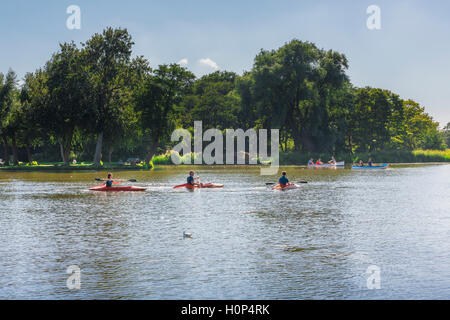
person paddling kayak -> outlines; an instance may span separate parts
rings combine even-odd
[[[113,184],[118,184],[124,181],[122,180],[115,180],[117,181],[113,180],[113,178],[112,173],[108,173],[107,178],[105,181],[104,179],[105,183],[105,187],[109,187],[107,188],[113,187]],[[131,181],[136,181],[134,180],[128,180]]]
[[[283,170],[282,175],[279,179],[279,184],[282,188],[286,187],[289,183],[289,179],[287,178],[287,174],[285,170],[284,172]]]
[[[368,166],[371,167],[373,166],[373,162],[371,158],[369,158],[368,161]]]
[[[187,179],[187,183],[180,185],[175,186],[172,188],[176,189],[185,188],[189,189],[204,188],[222,188],[225,186],[221,184],[207,183],[200,183],[200,181],[196,182],[194,181],[201,179],[198,177],[194,178],[194,171],[190,171],[188,176]]]
[[[187,178],[187,183],[188,185],[194,187],[192,186],[199,185],[199,183],[196,183],[195,180],[198,179],[199,179],[199,177],[195,178],[194,177],[195,172],[190,170],[189,175]]]
[[[313,158],[310,158],[308,162],[308,166],[314,166],[314,162]]]
[[[114,181],[112,179],[112,174],[110,173],[108,173],[106,183],[105,181],[105,186],[109,188],[112,187],[113,187],[113,183]]]

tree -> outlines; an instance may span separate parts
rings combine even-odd
[[[190,92],[193,82],[195,78],[194,74],[177,64],[161,65],[152,75],[148,75],[141,85],[137,87],[134,98],[135,107],[140,119],[142,127],[149,143],[146,154],[146,163],[150,163],[154,155],[164,139],[168,139],[175,126],[176,122],[182,111],[180,105],[184,96]]]
[[[204,129],[212,128],[223,129],[236,127],[238,124],[238,113],[240,108],[239,99],[233,93],[235,86],[236,74],[232,72],[218,71],[213,73],[206,75],[195,81],[191,94],[185,96],[183,100],[183,105],[185,108],[183,123],[188,126],[192,126],[194,121],[202,121]]]
[[[398,126],[400,128],[395,130],[391,137],[394,147],[396,144],[400,148],[410,150],[423,147],[427,148],[434,143],[430,142],[436,139],[435,135],[431,132],[438,131],[438,124],[433,121],[432,117],[425,113],[425,109],[416,102],[412,100],[407,100],[403,102],[402,118]]]
[[[14,99],[14,91],[16,88],[16,75],[11,69],[6,75],[6,76],[0,73],[0,131],[4,147],[4,157],[5,165],[9,165],[9,157],[10,159],[8,141],[9,125],[9,121],[10,113],[13,107]],[[17,158],[15,156],[15,164],[17,162]]]
[[[93,121],[90,125],[98,136],[94,159],[94,165],[99,166],[101,159],[102,145],[105,131],[107,127],[113,125],[116,116],[120,114],[120,110],[116,110],[119,104],[115,103],[119,100],[116,95],[120,95],[120,91],[128,85],[126,76],[130,63],[131,50],[134,43],[126,29],[119,29],[107,28],[100,34],[96,34],[83,45],[85,50],[88,65],[92,84],[92,90],[95,96],[95,101],[94,105],[96,109],[92,115]]]
[[[260,126],[267,128],[278,128],[285,137],[291,136],[294,141],[295,149],[315,152],[331,147],[330,139],[329,115],[332,105],[334,93],[338,90],[348,81],[345,71],[347,67],[347,60],[345,56],[336,52],[319,50],[314,44],[297,40],[293,40],[277,50],[267,51],[263,50],[256,56],[250,79],[245,75],[246,81],[240,82],[238,91],[246,95],[242,97],[244,109],[249,110],[248,105],[252,104],[256,105]]]
[[[48,132],[44,126],[42,119],[42,111],[48,102],[48,98],[47,75],[40,69],[33,73],[27,73],[25,76],[25,80],[20,92],[21,113],[20,116],[20,140],[22,141],[22,145],[25,146],[29,163],[33,162],[33,158],[31,148],[39,146],[46,137]]]
[[[60,146],[61,158],[65,165],[68,165],[74,134],[76,128],[83,125],[88,122],[92,113],[93,103],[90,78],[84,63],[82,52],[76,47],[74,43],[60,45],[60,51],[54,55],[45,67],[47,92],[48,96],[45,103],[39,105],[41,112],[40,122],[47,131],[55,136]]]
[[[443,129],[443,135],[445,142],[448,148],[449,147],[450,149],[450,121]]]

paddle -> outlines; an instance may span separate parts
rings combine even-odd
[[[137,182],[137,180],[135,179],[130,179],[125,181],[132,182]],[[103,179],[95,178],[95,181],[105,181],[107,180]],[[121,182],[117,182],[115,183],[119,183]]]
[[[295,182],[293,183],[300,184],[306,184],[309,182],[305,181],[297,181],[299,182]],[[267,186],[272,185],[279,184],[277,183],[266,183]]]

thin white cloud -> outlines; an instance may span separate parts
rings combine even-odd
[[[186,58],[181,59],[178,63],[180,65],[187,65],[188,63],[188,59]]]
[[[215,62],[209,58],[203,58],[198,61],[201,65],[207,66],[216,70],[220,68],[219,67],[216,62]]]

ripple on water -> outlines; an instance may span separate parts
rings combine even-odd
[[[139,181],[133,185],[149,187],[145,193],[95,193],[88,191],[100,173],[24,173],[0,172],[0,298],[109,299],[359,299],[450,299],[450,232],[449,165],[397,168],[385,172],[319,171],[289,166],[289,175],[297,180],[309,181],[302,188],[288,192],[273,192],[265,183],[276,178],[261,177],[255,168],[203,168],[201,174],[204,180],[225,184],[224,190],[173,190],[173,186],[185,182],[187,168],[172,168],[149,172],[116,172],[115,176]],[[81,267],[83,291],[69,292],[65,286],[67,266],[74,264]],[[366,288],[367,267],[380,266],[383,290],[375,292]],[[194,234],[193,239],[183,240],[183,231]]]

